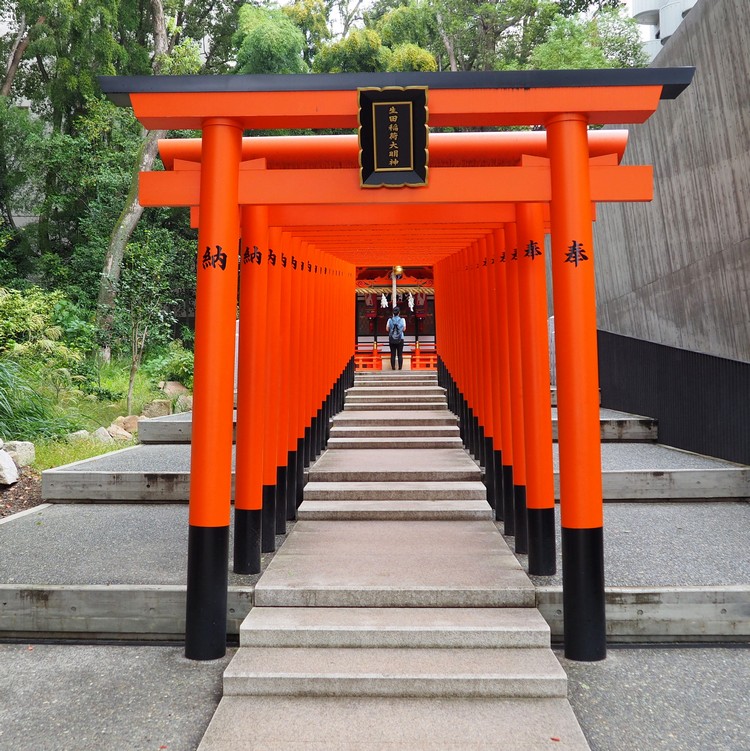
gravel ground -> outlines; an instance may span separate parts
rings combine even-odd
[[[234,650],[221,660],[200,662],[184,659],[182,647],[76,646],[12,644],[0,644],[0,751],[190,751],[197,748],[221,696],[221,675]]]
[[[604,545],[605,585],[610,586],[699,586],[750,584],[750,557],[747,553],[747,545],[750,538],[750,502],[662,503],[604,503]],[[536,586],[562,586],[559,506],[556,506],[556,523],[557,574],[549,577],[531,576]],[[524,569],[528,570],[528,556],[516,554]],[[514,550],[514,537],[506,537],[509,546]],[[496,524],[502,532],[502,521]]]
[[[182,647],[0,644],[0,751],[195,751],[221,696],[221,675],[234,650],[221,660],[198,663],[184,659]],[[750,714],[750,649],[741,647],[693,648],[660,647],[656,648],[611,648],[605,661],[593,663],[572,662],[557,654],[569,677],[568,696],[593,751],[748,751],[750,747],[747,719]]]
[[[750,740],[750,648],[746,647],[708,647],[610,648],[604,661],[593,663],[574,662],[557,655],[569,677],[568,692],[570,701],[593,751],[749,751]]]

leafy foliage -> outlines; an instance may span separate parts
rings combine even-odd
[[[76,429],[79,424],[60,413],[51,399],[46,398],[30,386],[34,376],[24,371],[21,364],[0,356],[0,437],[6,440],[33,440],[39,437],[62,435]]]

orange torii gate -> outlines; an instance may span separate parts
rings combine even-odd
[[[527,410],[518,375],[508,375],[512,362],[467,368],[480,346],[505,339],[504,351],[533,362],[540,350],[525,345],[520,335],[520,301],[534,307],[534,320],[541,316],[538,279],[502,265],[506,254],[536,248],[543,243],[544,203],[550,206],[556,327],[566,656],[591,661],[605,657],[602,507],[592,234],[592,200],[648,200],[651,180],[649,168],[623,168],[603,154],[600,163],[590,162],[587,125],[645,121],[662,100],[676,97],[691,81],[693,69],[636,70],[293,76],[158,77],[101,78],[102,89],[119,105],[130,105],[145,128],[201,129],[201,168],[175,163],[173,172],[143,175],[141,199],[200,207],[195,366],[194,435],[192,453],[186,656],[208,660],[224,654],[232,436],[232,388],[237,257],[227,250],[237,247],[242,213],[242,248],[284,248],[306,262],[306,274],[272,274],[266,263],[266,296],[252,296],[254,274],[242,274],[252,308],[268,324],[268,343],[283,333],[289,346],[307,346],[311,367],[301,374],[302,352],[266,352],[265,363],[249,359],[254,388],[276,385],[301,398],[302,408],[274,404],[273,446],[281,457],[291,430],[328,400],[322,378],[337,385],[327,395],[338,394],[350,371],[351,343],[345,335],[311,349],[308,336],[324,323],[321,306],[333,304],[345,320],[347,286],[353,287],[351,260],[363,233],[355,234],[354,248],[333,243],[337,234],[292,234],[291,227],[335,227],[335,220],[323,207],[333,206],[367,225],[371,213],[385,212],[406,222],[418,210],[435,226],[451,224],[467,204],[487,222],[497,204],[512,204],[514,221],[498,221],[495,228],[477,236],[469,229],[432,251],[440,232],[428,232],[428,243],[410,240],[410,258],[435,265],[436,289],[449,294],[471,277],[465,275],[492,268],[493,275],[479,279],[480,303],[487,316],[465,342],[443,309],[438,318],[443,376],[468,394],[471,407],[514,453],[523,453],[524,424],[513,417]],[[545,126],[549,163],[534,155],[519,166],[430,166],[429,186],[399,190],[361,190],[357,169],[271,169],[254,158],[243,164],[242,129],[291,128],[355,128],[358,124],[357,88],[388,87],[428,87],[430,126]],[[369,263],[391,264],[401,247],[392,235],[379,248],[368,246]],[[552,498],[535,500],[529,524],[548,531],[553,512]],[[489,306],[490,292],[515,301],[497,319]],[[492,377],[500,374],[514,394],[495,393],[492,388]],[[322,419],[304,429],[321,433]],[[277,210],[287,221],[269,218]],[[242,421],[242,387],[238,407]]]

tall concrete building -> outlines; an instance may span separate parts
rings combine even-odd
[[[595,233],[602,400],[609,406],[658,417],[663,442],[750,464],[750,188],[750,17],[748,0],[697,0],[652,65],[660,67],[696,66],[694,83],[668,108],[661,109],[643,125],[632,126],[625,163],[654,165],[654,201],[649,203],[599,205]]]
[[[696,4],[697,0],[632,0],[632,16],[640,24],[647,27],[646,38],[644,46],[649,58],[653,60],[666,42],[676,30],[692,7]]]

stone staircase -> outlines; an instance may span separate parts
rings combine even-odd
[[[296,525],[256,585],[255,605],[240,629],[240,648],[224,674],[224,696],[199,748],[203,751],[238,749],[496,749],[589,748],[566,698],[566,676],[550,648],[550,629],[535,606],[535,589],[493,523],[478,465],[461,448],[457,425],[434,374],[403,372],[359,375],[347,395],[344,411],[334,418],[328,451],[311,467]]]

